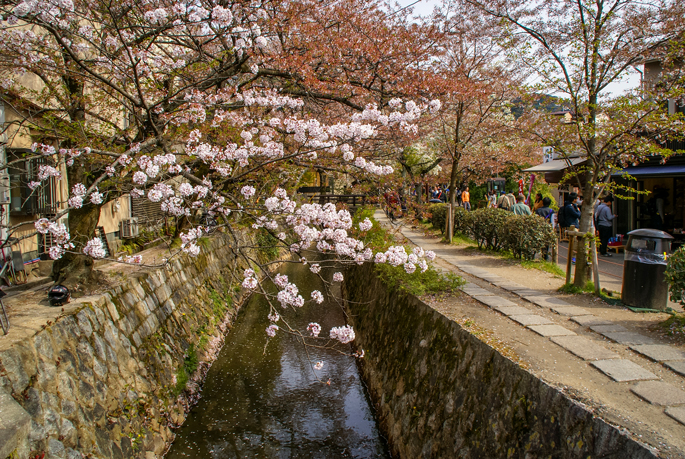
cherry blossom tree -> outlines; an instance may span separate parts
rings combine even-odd
[[[308,265],[307,254],[324,253],[340,264],[375,262],[403,266],[406,271],[425,270],[435,254],[395,247],[376,253],[354,234],[363,235],[373,223],[366,220],[353,229],[350,212],[327,205],[300,203],[292,192],[303,170],[318,166],[366,177],[383,177],[393,172],[391,165],[368,154],[375,141],[416,132],[415,124],[425,113],[435,114],[441,104],[419,97],[404,101],[391,95],[407,84],[401,70],[393,76],[389,65],[368,74],[368,69],[385,60],[384,49],[362,62],[361,50],[339,57],[339,49],[329,42],[318,66],[310,58],[323,48],[314,46],[307,50],[307,64],[293,66],[298,43],[312,42],[311,16],[315,10],[320,31],[331,26],[331,17],[347,23],[358,40],[364,35],[346,14],[360,2],[336,2],[328,6],[318,5],[306,16],[295,4],[203,1],[188,3],[163,1],[110,3],[99,0],[25,0],[5,2],[0,8],[2,48],[0,63],[3,87],[34,129],[57,141],[36,141],[31,158],[44,158],[35,186],[51,177],[69,182],[71,192],[64,209],[53,217],[35,221],[36,232],[53,235],[54,280],[91,280],[92,260],[106,256],[101,240],[92,237],[102,202],[124,193],[158,202],[166,214],[193,222],[199,213],[210,214],[233,240],[236,254],[252,266],[269,268],[250,254],[237,229],[246,225],[271,234],[276,246],[289,249],[297,261]],[[272,278],[279,293],[268,294],[251,268],[243,272],[242,287],[264,293],[272,304],[268,336],[274,336],[282,322],[277,305],[286,309],[324,301],[322,292],[315,291],[306,300],[282,274]],[[166,263],[182,253],[197,255],[208,227],[193,225],[179,232],[180,248],[170,251]],[[410,36],[400,21],[381,23],[385,16],[375,3],[366,5],[355,21],[367,13],[370,19],[361,25],[397,25],[400,35]],[[331,329],[329,338],[346,344],[355,337],[350,326]],[[121,263],[145,264],[141,255],[120,258]],[[308,333],[314,338],[322,331],[314,323]],[[321,264],[310,264],[312,275],[319,275]],[[342,282],[343,273],[335,273],[332,282]],[[69,227],[58,221],[68,214]],[[10,228],[6,246],[16,228]]]
[[[434,95],[443,102],[443,108],[433,122],[433,130],[423,140],[451,165],[448,178],[450,193],[449,200],[454,205],[457,186],[472,179],[477,180],[491,175],[493,171],[504,169],[508,164],[524,164],[534,150],[513,126],[520,122],[511,111],[512,102],[517,96],[516,90],[525,75],[517,66],[507,61],[505,51],[501,44],[502,33],[498,23],[467,3],[447,0],[434,14],[433,21],[440,26],[443,33],[439,41],[439,50],[433,60]]]
[[[593,203],[610,184],[611,174],[628,165],[638,163],[648,156],[657,154],[667,158],[673,152],[663,147],[665,139],[682,136],[682,126],[677,117],[669,116],[660,102],[670,95],[650,93],[643,88],[616,96],[610,92],[610,85],[623,79],[631,70],[681,34],[683,5],[680,0],[659,0],[647,2],[629,0],[551,1],[465,0],[485,14],[500,21],[507,38],[508,57],[527,67],[533,74],[531,92],[553,94],[571,109],[571,122],[562,123],[543,113],[538,113],[538,123],[527,132],[536,136],[544,144],[553,146],[562,157],[581,155],[587,157],[587,164],[581,171],[583,182],[583,198],[588,204]],[[575,283],[583,287],[588,280],[587,245],[584,239],[578,249]],[[579,230],[586,234],[592,226],[593,205],[583,205]]]

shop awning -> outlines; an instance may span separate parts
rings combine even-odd
[[[629,175],[638,177],[653,176],[685,176],[685,165],[663,165],[659,166],[636,166],[628,167],[619,172],[612,174],[615,176],[620,176],[625,173],[629,174]]]
[[[577,158],[561,159],[553,160],[530,168],[524,169],[524,172],[531,172],[535,173],[548,172],[556,172],[561,171],[571,166],[577,165],[586,161],[586,158],[578,157]]]

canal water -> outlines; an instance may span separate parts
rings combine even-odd
[[[304,348],[293,335],[280,332],[267,343],[268,303],[261,295],[253,295],[240,312],[220,354],[208,373],[200,401],[189,414],[185,423],[177,432],[177,437],[166,457],[167,459],[198,458],[389,458],[387,444],[380,434],[368,397],[362,384],[354,358],[330,349]],[[321,336],[327,335],[331,327],[345,324],[341,305],[327,299],[323,304],[307,304],[302,308],[284,313],[291,327],[304,330],[309,322],[319,322],[322,327]],[[287,263],[281,272],[299,287],[303,298],[309,299],[311,290],[324,291],[318,280],[309,273],[308,266]],[[313,370],[312,365],[319,360],[325,362],[321,370]],[[339,345],[335,348],[351,353],[350,345]]]

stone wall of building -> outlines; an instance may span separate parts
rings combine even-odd
[[[198,257],[181,256],[165,268],[139,272],[119,286],[101,296],[81,299],[68,306],[62,316],[31,338],[0,353],[0,458],[27,458],[46,453],[45,458],[152,458],[161,456],[174,436],[170,427],[181,424],[197,390],[197,383],[221,346],[224,333],[229,328],[241,299],[239,290],[230,282],[232,270],[243,269],[223,234],[214,237]]]
[[[365,351],[365,358],[361,360],[362,374],[377,410],[382,429],[387,436],[394,456],[401,458],[573,458],[655,458],[651,451],[594,415],[584,407],[528,372],[464,329],[415,297],[390,292],[373,273],[373,266],[367,265],[348,270],[343,288],[350,320],[356,332],[355,345]]]

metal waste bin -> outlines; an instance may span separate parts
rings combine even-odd
[[[622,290],[622,302],[628,306],[663,310],[667,308],[669,286],[665,279],[665,272],[667,265],[667,258],[671,251],[672,236],[663,231],[652,229],[638,229],[628,233],[629,238],[625,248],[625,257]]]

